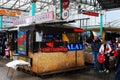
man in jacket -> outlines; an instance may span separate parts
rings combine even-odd
[[[99,49],[101,45],[101,40],[97,38],[99,37],[95,36],[94,37],[94,38],[91,43],[92,53],[93,59],[94,69],[97,69],[98,67],[97,60],[98,62],[97,58],[98,60],[99,50]]]

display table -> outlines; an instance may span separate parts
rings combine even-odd
[[[8,62],[6,65],[9,69],[8,68],[7,77],[11,68],[14,70],[13,74],[11,76],[10,80],[13,78],[15,70],[19,67],[22,66],[26,66],[30,67],[31,66],[29,62],[26,62],[22,60],[13,60],[15,61]]]

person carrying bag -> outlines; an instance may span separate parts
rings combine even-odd
[[[110,53],[112,50],[110,46],[106,41],[107,40],[103,40],[103,42],[99,50],[100,54],[104,55],[105,56],[105,60],[103,64],[105,69],[103,70],[107,73],[109,73],[109,61]]]

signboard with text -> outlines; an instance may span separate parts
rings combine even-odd
[[[39,51],[44,52],[64,52],[68,51],[67,47],[64,45],[68,45],[64,42],[41,42],[41,50]]]
[[[51,12],[40,14],[33,16],[28,17],[19,19],[14,21],[14,25],[19,25],[26,24],[30,24],[34,22],[35,23],[42,23],[46,21],[49,21],[54,20],[54,12],[52,10]]]
[[[42,42],[41,45],[41,50],[39,51],[44,52],[61,52],[72,51],[79,50],[83,50],[83,44],[79,43],[71,43],[67,44],[66,42],[66,44],[62,42],[56,42],[58,43],[54,42]]]
[[[77,43],[71,43],[67,45],[68,51],[81,50],[83,50],[83,44]]]

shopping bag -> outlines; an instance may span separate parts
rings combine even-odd
[[[104,55],[99,55],[98,58],[98,62],[100,63],[104,63],[104,62],[106,59]]]
[[[5,55],[8,56],[9,56],[9,49],[5,49]]]

